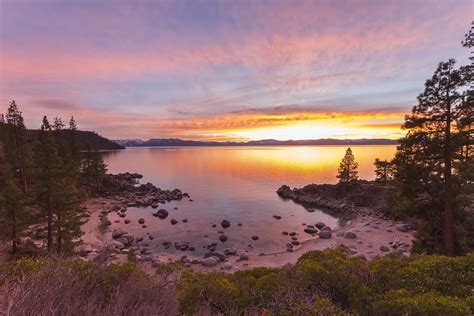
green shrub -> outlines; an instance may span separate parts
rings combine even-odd
[[[388,256],[375,259],[369,263],[369,268],[372,278],[372,282],[370,286],[379,293],[391,290],[405,289],[415,293],[425,293],[431,291],[436,291],[446,295],[462,297],[470,295],[473,288],[474,280],[474,255],[462,257],[450,257],[433,255],[431,256],[423,256],[412,258],[406,258],[398,256]]]
[[[332,316],[336,315],[341,316],[346,315],[350,315],[349,313],[345,312],[340,308],[339,307],[334,305],[329,299],[325,298],[317,297],[314,302],[312,306],[312,314],[320,316]]]
[[[465,316],[471,315],[471,311],[466,300],[461,299],[449,296],[445,296],[435,292],[414,295],[408,291],[404,290],[388,291],[382,298],[374,303],[373,308],[373,313],[381,315],[436,315],[467,315]]]
[[[305,254],[299,259],[295,268],[299,275],[298,279],[301,286],[313,293],[323,293],[334,302],[340,305],[344,308],[363,311],[370,296],[370,290],[366,285],[366,281],[368,277],[365,260],[348,256],[346,250],[341,248],[324,251],[312,251]]]
[[[40,271],[45,268],[48,264],[48,260],[43,258],[38,258],[22,257],[12,263],[10,267],[9,272],[14,275],[18,276],[26,274],[35,273]]]
[[[230,311],[238,308],[239,292],[238,288],[229,281],[225,274],[212,272],[206,273],[195,272],[188,270],[183,272],[178,288],[180,311],[187,315],[192,315],[205,308],[210,308],[215,312],[222,313],[226,311]]]

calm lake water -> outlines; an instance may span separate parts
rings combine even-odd
[[[282,231],[298,232],[300,242],[311,237],[303,232],[303,223],[312,224],[321,221],[332,227],[343,225],[343,221],[320,210],[309,212],[303,207],[290,201],[282,201],[275,192],[281,185],[286,184],[292,187],[300,187],[312,183],[337,183],[336,175],[338,166],[348,146],[286,146],[284,147],[176,147],[130,148],[124,150],[105,153],[104,158],[110,173],[135,172],[143,175],[142,183],[150,182],[163,189],[171,189],[178,188],[190,194],[193,202],[186,200],[168,203],[162,206],[171,213],[165,221],[151,216],[152,208],[130,208],[126,216],[133,221],[127,225],[114,223],[112,228],[123,227],[137,237],[151,235],[155,238],[151,242],[146,238],[149,246],[157,251],[178,252],[172,247],[166,251],[162,245],[163,241],[178,242],[188,242],[196,248],[195,255],[201,255],[204,251],[203,246],[216,241],[219,245],[217,250],[232,247],[252,253],[271,253],[285,251],[289,238],[282,235]],[[374,178],[373,163],[375,158],[390,159],[394,156],[396,145],[380,145],[378,146],[352,146],[353,153],[359,165],[359,178],[370,180]],[[228,241],[223,244],[219,242],[219,230],[225,231]],[[223,230],[220,224],[225,218],[231,222],[230,228]],[[144,230],[137,222],[139,218],[144,218],[148,227]],[[173,218],[180,222],[173,227],[169,221]],[[250,238],[254,235],[258,235],[260,240],[254,241]],[[282,216],[281,220],[274,219],[273,214]],[[188,223],[183,223],[182,219],[187,219]],[[109,219],[115,220],[114,214]],[[218,224],[215,228],[211,224]]]

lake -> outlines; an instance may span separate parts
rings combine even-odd
[[[299,187],[312,183],[336,183],[337,168],[348,146],[284,146],[280,147],[267,146],[263,147],[175,147],[129,148],[125,150],[104,153],[104,159],[110,173],[135,172],[143,175],[142,183],[150,182],[163,189],[171,189],[178,188],[190,194],[193,201],[186,200],[169,202],[162,206],[171,213],[165,221],[151,216],[152,208],[128,208],[127,217],[133,221],[128,225],[113,223],[112,228],[122,227],[136,236],[152,235],[154,239],[148,245],[158,251],[176,252],[175,248],[163,249],[162,241],[179,242],[189,242],[196,248],[195,255],[201,255],[204,251],[203,246],[217,241],[220,249],[231,247],[257,254],[262,252],[271,253],[285,251],[288,237],[280,234],[285,231],[298,233],[300,242],[311,237],[303,232],[303,223],[314,224],[320,220],[333,228],[344,224],[343,220],[334,217],[318,209],[314,212],[309,212],[303,207],[290,201],[285,201],[278,197],[276,190],[285,183],[291,187]],[[377,146],[350,146],[359,165],[359,178],[370,180],[374,179],[374,159],[392,159],[396,150],[396,145],[379,145]],[[224,231],[228,239],[223,246],[219,241],[219,230]],[[223,230],[220,224],[223,219],[230,220],[231,226],[227,229]],[[144,229],[137,222],[139,218],[144,218],[148,227]],[[113,213],[108,217],[113,221],[119,218]],[[169,222],[173,218],[180,222],[173,226]],[[255,235],[259,236],[259,240],[255,241],[250,238]],[[282,220],[276,220],[273,215],[280,215]]]

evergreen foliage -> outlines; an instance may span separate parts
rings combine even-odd
[[[11,240],[12,244],[11,253],[16,255],[17,249],[17,238],[19,233],[29,224],[30,216],[25,210],[24,195],[18,184],[17,180],[15,178],[11,167],[9,163],[4,161],[3,162],[0,156],[0,236],[6,237]]]
[[[358,173],[357,169],[358,167],[358,163],[356,162],[351,149],[350,146],[346,151],[345,155],[342,160],[338,169],[338,173],[337,178],[339,179],[339,183],[348,183],[352,181],[354,181],[358,179]]]
[[[394,167],[392,162],[391,161],[375,159],[374,163],[375,169],[376,178],[375,181],[386,182],[390,181],[394,179]]]
[[[47,236],[48,252],[54,249],[59,253],[70,252],[82,234],[80,227],[83,222],[85,211],[82,205],[82,197],[79,191],[82,179],[87,179],[88,190],[93,193],[99,188],[106,171],[106,167],[100,155],[95,148],[94,142],[88,145],[88,151],[83,160],[81,152],[81,141],[78,136],[85,132],[78,132],[75,120],[71,117],[67,128],[60,117],[55,117],[52,126],[44,116],[41,128],[38,132],[32,133],[26,129],[22,115],[16,103],[12,100],[6,115],[0,115],[0,221],[1,235],[13,240],[12,252],[16,252],[16,245],[15,241],[19,233],[30,223],[40,223],[44,220],[47,225]],[[32,146],[34,146],[34,159],[32,159]],[[36,214],[38,209],[41,214]],[[29,190],[30,184],[33,190]]]
[[[474,175],[473,130],[474,115],[473,66],[469,65],[457,68],[454,59],[439,64],[432,77],[426,81],[424,90],[418,97],[418,104],[414,106],[411,114],[406,116],[404,127],[408,133],[401,141],[393,162],[393,172],[396,185],[393,195],[393,214],[397,216],[403,215],[420,217],[424,221],[419,228],[414,250],[420,252],[454,254],[460,254],[472,251],[474,234],[472,207],[473,200],[468,197],[473,194]],[[462,45],[472,47],[472,27]],[[379,160],[376,172],[380,173],[382,167]]]

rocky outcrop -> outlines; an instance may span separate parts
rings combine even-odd
[[[139,174],[138,173],[128,173],[112,174],[107,174],[104,179],[100,188],[99,195],[103,197],[109,197],[122,198],[126,202],[129,207],[151,206],[157,208],[159,203],[169,202],[175,200],[181,200],[186,197],[190,197],[188,193],[183,193],[180,189],[168,190],[163,190],[150,183],[143,184],[139,184],[138,180],[144,177]]]
[[[343,215],[351,215],[375,212],[386,212],[388,208],[387,196],[391,186],[384,185],[375,182],[361,181],[343,185],[320,184],[322,185],[312,184],[308,185],[302,188],[296,188],[292,189],[286,185],[281,186],[277,191],[277,194],[284,199],[290,199],[307,207],[318,207],[325,208]]]

